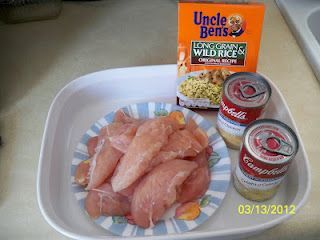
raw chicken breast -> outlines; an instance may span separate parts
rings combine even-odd
[[[128,214],[130,211],[130,204],[127,198],[117,193],[113,192],[112,188],[110,183],[105,183],[98,188],[90,190],[86,198],[85,203],[85,208],[87,212],[91,218],[96,218],[101,215],[116,216],[122,216]]]
[[[131,123],[136,121],[140,121],[138,119],[132,118],[125,113],[122,109],[121,109],[117,110],[117,111],[114,116],[113,122],[127,123]]]
[[[116,171],[113,176],[111,180],[112,186],[114,191],[118,192],[128,187],[133,183],[140,177],[145,174],[148,169],[152,166],[152,161],[154,157],[158,154],[160,150],[168,141],[168,137],[176,130],[182,126],[176,121],[168,117],[160,117],[158,118],[148,120],[141,125],[138,129],[135,136],[123,158],[118,165]]]
[[[183,129],[175,132],[171,135],[170,135],[168,143],[162,148],[160,152],[155,158],[153,161],[154,166],[155,166],[163,162],[164,162],[177,158],[182,159],[186,157],[193,157],[203,150],[204,147],[200,144],[193,134],[188,130],[187,129]]]
[[[209,146],[201,152],[195,157],[192,159],[191,160],[195,161],[198,165],[200,167],[204,167],[208,166],[208,160],[211,153],[208,153],[209,150],[207,150],[212,148]]]
[[[202,151],[203,147],[192,134],[191,132],[186,129],[181,130],[175,132],[175,133],[170,136],[168,144],[163,148],[164,151],[169,152],[177,152],[179,157],[190,156],[194,156],[201,151]]]
[[[107,138],[101,140],[96,149],[96,152],[92,159],[90,166],[89,177],[89,182],[87,188],[89,190],[96,188],[104,182],[107,178],[111,176],[113,172],[116,167],[119,160],[123,154],[118,150],[112,147],[110,142]]]
[[[152,167],[164,162],[177,158],[182,159],[194,157],[198,154],[208,146],[208,138],[205,132],[201,130],[193,119],[189,119],[185,127],[185,129],[177,131],[170,135],[168,143],[162,148],[160,152],[153,161],[153,165]]]
[[[165,212],[176,200],[177,194],[177,190],[180,186],[197,166],[196,162],[181,160],[173,160],[161,164],[156,167],[144,177],[135,190],[131,206],[131,213],[136,224],[144,228],[153,227],[156,222],[162,217]]]
[[[113,121],[113,122],[107,125],[101,129],[98,137],[98,142],[107,137],[110,137],[119,135],[126,131],[126,127],[123,127],[123,125],[130,123],[134,123],[141,122],[144,120],[135,119],[128,116],[122,111],[124,110],[118,110],[115,114]]]
[[[89,156],[90,157],[91,157],[95,154],[95,150],[97,146],[98,142],[98,136],[93,137],[89,138],[89,139],[87,143],[87,148]]]
[[[104,127],[102,130],[105,137],[107,136],[112,146],[120,151],[124,153],[126,152],[131,142],[135,135],[138,128],[144,121],[144,120],[135,119],[128,116],[121,110],[119,110],[115,113],[114,122]]]
[[[210,180],[210,174],[208,170],[208,167],[200,167],[202,168],[197,168],[187,179],[180,188],[177,201],[181,203],[183,203],[193,201],[199,198],[204,195],[207,190],[209,186]]]
[[[128,187],[118,192],[120,194],[126,197],[128,197],[129,201],[131,201],[136,187],[138,186],[141,180],[141,178],[140,178]]]
[[[186,129],[187,129],[192,132],[198,128],[198,126],[196,122],[191,118],[189,119],[188,120],[186,125]]]
[[[201,145],[203,148],[207,147],[209,143],[208,141],[208,137],[206,133],[200,128],[198,126],[196,122],[191,118],[187,121],[186,128],[187,129],[191,132]]]
[[[197,162],[198,166],[181,186],[178,196],[177,201],[181,203],[190,202],[188,201],[193,201],[199,198],[207,191],[210,181],[210,173],[208,163],[208,157],[209,157],[207,148],[203,150],[203,151],[196,156],[193,160],[193,162]]]
[[[118,129],[117,128],[118,132],[113,134],[107,134],[109,135],[109,139],[111,143],[112,146],[117,149],[123,153],[125,153],[126,152],[134,137],[138,128],[141,124],[143,122],[135,122],[131,123],[126,123],[121,125]]]
[[[143,122],[140,120],[134,119],[127,116],[124,112],[120,110],[116,112],[114,122],[102,128],[97,139],[98,145],[95,149],[95,153],[92,159],[89,174],[89,182],[87,188],[89,190],[97,187],[101,184],[108,178],[111,176],[124,152],[126,152],[129,145],[134,137],[138,127]]]
[[[207,147],[209,143],[208,137],[206,133],[200,128],[198,128],[192,132],[195,138],[196,138],[203,148],[203,149]]]

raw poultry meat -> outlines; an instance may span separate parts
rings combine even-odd
[[[96,188],[104,182],[108,177],[112,175],[113,172],[116,167],[119,160],[123,154],[123,153],[116,149],[111,146],[110,141],[106,138],[101,140],[97,147],[96,152],[92,159],[90,166],[89,175],[89,180],[87,188],[89,190]]]
[[[186,129],[187,129],[192,132],[198,128],[198,126],[196,122],[191,118],[190,118],[187,123],[186,125]]]
[[[198,165],[195,162],[182,160],[173,160],[159,165],[146,175],[135,189],[131,206],[131,213],[136,224],[144,228],[152,227],[163,215],[168,208],[176,201],[177,194],[177,190],[180,186]]]
[[[115,123],[119,126],[110,126],[106,129],[110,130],[108,132],[109,139],[112,146],[123,153],[126,153],[127,150],[136,133],[137,130],[141,123],[142,122],[134,122],[130,123],[119,123],[121,124]]]
[[[88,143],[87,141],[87,146],[89,157],[91,157],[95,154],[95,150],[97,146],[98,142],[98,136],[93,137],[89,138]]]
[[[177,158],[182,159],[186,157],[194,157],[206,147],[207,146],[202,146],[191,132],[187,129],[184,129],[177,131],[170,135],[168,143],[163,147],[159,153],[155,158],[153,161],[155,166],[160,163],[168,161]]]
[[[104,127],[102,130],[104,132],[104,136],[108,136],[108,138],[112,146],[117,149],[123,153],[127,151],[128,147],[130,144],[135,135],[138,128],[144,121],[144,120],[135,119],[128,116],[122,111],[124,110],[118,110],[115,114],[114,118],[112,123]]]
[[[170,134],[182,127],[178,122],[168,117],[161,117],[157,118],[148,120],[141,125],[138,129],[135,136],[130,145],[126,153],[118,165],[116,171],[111,180],[112,186],[114,191],[117,192],[122,190],[128,187],[133,183],[140,177],[145,174],[148,169],[152,166],[152,162],[153,158],[157,155],[162,147],[168,142],[168,138]]]
[[[141,120],[133,118],[132,118],[125,113],[122,109],[117,110],[114,116],[113,122],[130,123],[138,121],[142,121]]]
[[[86,198],[85,203],[85,208],[87,212],[91,218],[96,218],[101,215],[116,216],[122,216],[130,212],[130,204],[127,198],[123,196],[118,193],[113,192],[112,188],[110,183],[103,183],[100,187],[90,190]]]
[[[118,192],[120,194],[129,198],[130,202],[133,196],[133,192],[134,194],[135,189],[139,184],[141,182],[141,178],[140,178],[128,187]]]
[[[208,166],[208,161],[210,154],[211,156],[212,150],[210,146],[209,146],[202,151],[195,157],[191,159],[191,160],[195,161],[198,165],[200,167]]]
[[[190,131],[202,146],[207,147],[209,143],[208,141],[208,137],[204,131],[202,130],[192,118],[190,118],[187,123],[186,125],[186,129]]]
[[[186,129],[179,130],[170,135],[168,143],[163,147],[159,153],[153,160],[153,165],[151,168],[163,162],[178,158],[179,159],[183,159],[187,158],[194,157],[208,146],[208,138],[206,134],[196,124],[193,119],[190,119],[186,125]]]
[[[204,194],[207,190],[210,182],[210,173],[208,163],[208,156],[209,158],[208,152],[211,150],[205,149],[203,151],[196,156],[196,157],[192,160],[198,164],[198,168],[193,171],[192,173],[181,186],[179,190],[178,198],[177,201],[183,203],[196,200],[197,199],[204,195]]]
[[[207,191],[210,181],[210,174],[208,170],[208,167],[202,167],[194,170],[194,171],[187,179],[183,184],[180,190],[180,193],[178,198],[178,202],[184,203],[185,202],[193,201],[203,196],[206,191]]]
[[[179,114],[145,120],[131,118],[120,109],[115,114],[113,122],[102,128],[98,136],[90,138],[87,143],[90,159],[81,162],[77,167],[75,175],[75,182],[89,190],[85,203],[85,208],[91,218],[96,218],[101,215],[114,216],[128,216],[128,222],[136,224],[144,228],[152,227],[175,202],[185,203],[196,200],[206,192],[210,181],[210,174],[208,164],[208,158],[212,151],[208,144],[208,137],[192,118],[185,125]]]
[[[116,112],[114,122],[106,126],[101,129],[98,138],[98,144],[95,149],[95,153],[92,159],[89,172],[89,180],[87,188],[89,190],[97,187],[101,184],[108,178],[112,175],[117,165],[119,160],[127,149],[135,135],[136,132],[139,126],[142,122],[138,120],[128,117],[124,112],[120,110]]]

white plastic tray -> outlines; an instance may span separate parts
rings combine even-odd
[[[176,65],[171,65],[154,66],[112,69],[89,74],[71,82],[59,92],[51,105],[45,127],[41,149],[39,162],[37,184],[37,196],[40,209],[47,222],[59,232],[69,237],[77,239],[124,239],[113,235],[90,220],[80,208],[70,188],[70,166],[74,149],[82,135],[92,123],[109,112],[122,106],[138,102],[155,101],[160,101],[172,103],[176,102],[175,92],[176,88]],[[207,222],[194,230],[183,234],[160,236],[153,236],[152,239],[233,239],[253,235],[279,224],[292,216],[284,214],[280,215],[238,215],[238,204],[254,204],[239,195],[231,184],[222,205]],[[311,184],[309,165],[306,153],[292,116],[282,95],[274,84],[270,81],[272,89],[272,96],[265,113],[265,117],[278,119],[286,123],[294,129],[298,136],[300,142],[300,146],[297,156],[292,164],[287,177],[281,186],[276,196],[263,204],[294,204],[297,210],[305,203],[309,193]],[[200,110],[198,113],[211,120],[215,126],[217,112]],[[233,168],[238,158],[238,151],[230,150]],[[133,239],[150,239],[150,237],[137,237]]]

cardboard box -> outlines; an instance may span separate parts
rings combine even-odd
[[[222,89],[223,83],[227,76],[235,72],[256,72],[264,14],[264,6],[262,3],[228,4],[204,2],[180,1],[178,5],[178,58],[177,62],[178,72],[178,85],[177,89],[178,105],[194,108],[218,108]]]

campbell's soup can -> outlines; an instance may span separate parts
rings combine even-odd
[[[223,88],[223,92],[217,119],[217,128],[229,148],[239,149],[241,144],[243,132],[247,125],[261,116],[266,105],[271,95],[271,88],[266,79],[262,76],[260,74],[247,72],[238,72],[229,76],[224,83]]]
[[[252,122],[246,129],[243,136],[243,143],[240,152],[239,160],[234,173],[234,185],[240,194],[249,200],[262,201],[272,198],[275,194],[281,182],[286,175],[290,165],[298,150],[298,140],[296,135],[290,127],[280,121],[271,119],[263,119]]]

